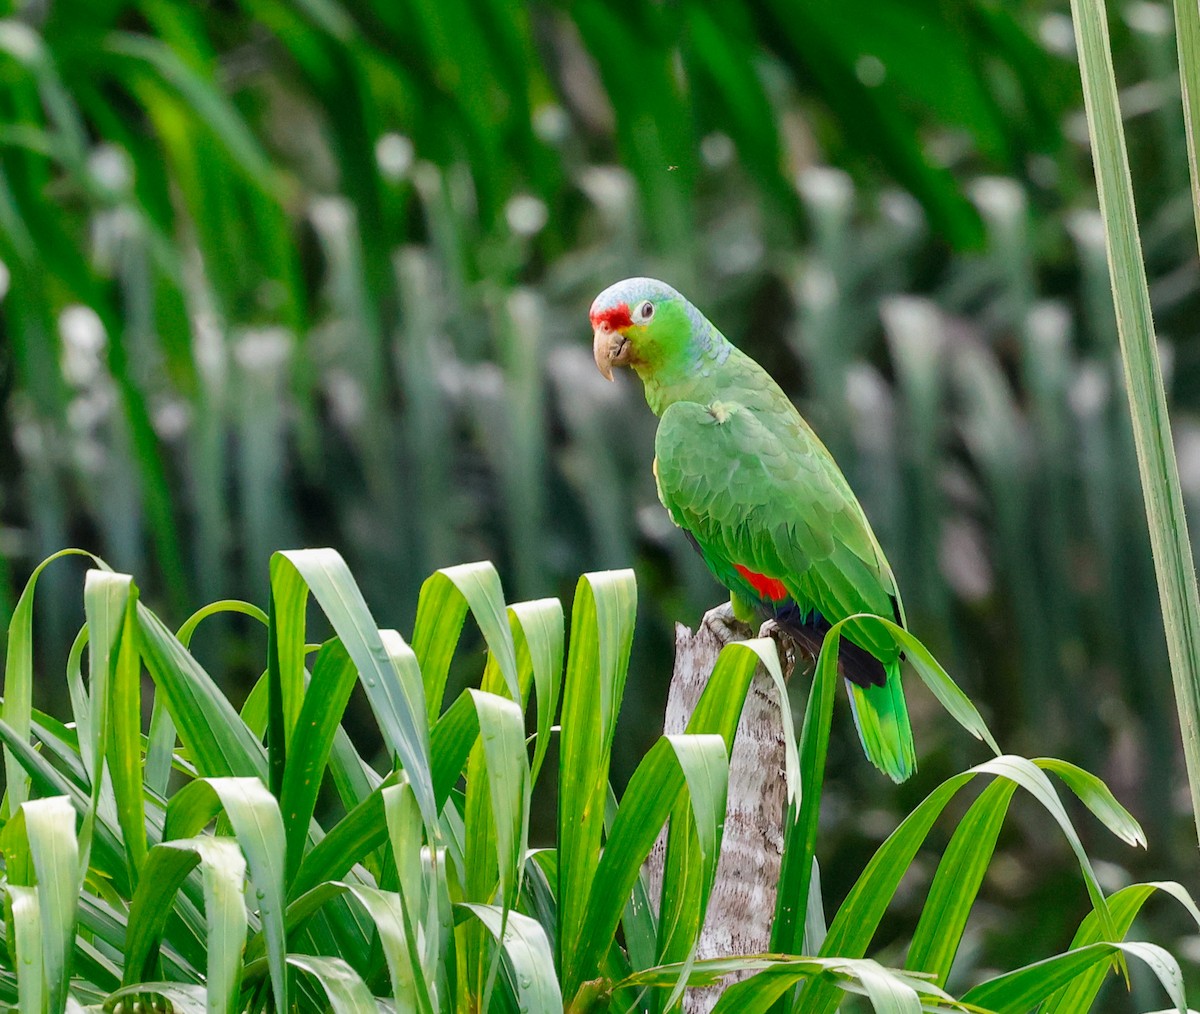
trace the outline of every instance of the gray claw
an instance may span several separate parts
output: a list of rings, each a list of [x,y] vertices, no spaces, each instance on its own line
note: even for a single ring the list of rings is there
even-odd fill
[[[709,629],[718,640],[724,645],[738,641],[746,640],[754,636],[752,627],[735,618],[729,601],[706,612],[702,620],[702,624]]]

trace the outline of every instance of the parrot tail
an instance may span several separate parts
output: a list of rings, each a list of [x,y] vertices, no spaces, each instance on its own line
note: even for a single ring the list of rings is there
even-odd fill
[[[903,782],[916,771],[916,758],[911,726],[901,685],[900,664],[898,660],[886,665],[886,682],[881,686],[859,686],[847,680],[852,712],[864,751],[873,764],[897,783]]]

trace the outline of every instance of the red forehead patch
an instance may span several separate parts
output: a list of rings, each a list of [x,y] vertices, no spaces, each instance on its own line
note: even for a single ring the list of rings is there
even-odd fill
[[[589,317],[594,328],[598,328],[605,324],[616,331],[632,326],[632,320],[628,303],[622,302],[608,308],[599,310],[593,310]]]

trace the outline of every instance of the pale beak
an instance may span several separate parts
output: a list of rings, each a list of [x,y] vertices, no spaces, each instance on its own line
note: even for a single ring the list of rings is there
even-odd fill
[[[593,353],[595,362],[600,373],[609,381],[613,380],[612,366],[625,365],[628,361],[629,339],[622,333],[607,324],[603,324],[594,329]]]

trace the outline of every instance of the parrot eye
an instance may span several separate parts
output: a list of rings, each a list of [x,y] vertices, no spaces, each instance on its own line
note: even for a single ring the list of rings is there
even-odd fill
[[[655,310],[654,304],[647,299],[639,305],[636,311],[637,316],[640,321],[644,323],[649,321],[653,317]]]

